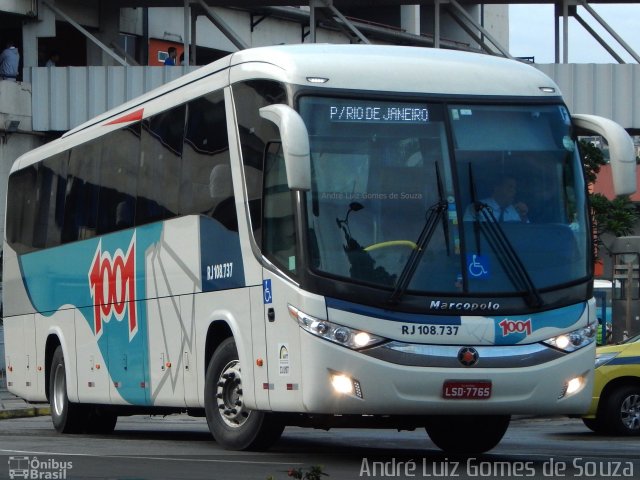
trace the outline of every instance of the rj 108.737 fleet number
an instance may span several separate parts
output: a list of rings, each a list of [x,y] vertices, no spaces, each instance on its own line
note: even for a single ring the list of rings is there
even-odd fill
[[[231,278],[233,273],[233,262],[229,262],[225,263],[211,265],[207,265],[207,280],[216,280],[220,279]]]
[[[401,329],[401,334],[404,335],[428,335],[449,336],[453,336],[458,334],[459,326],[443,325],[403,325]]]

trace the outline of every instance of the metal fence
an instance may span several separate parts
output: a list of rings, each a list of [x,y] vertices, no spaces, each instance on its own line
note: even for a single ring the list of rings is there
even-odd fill
[[[32,94],[33,131],[65,131],[71,129],[92,118],[183,75],[199,67],[141,67],[93,66],[91,67],[33,67],[24,69],[25,82],[31,82]]]
[[[32,92],[33,130],[38,131],[66,131],[106,111],[199,67],[147,67],[93,66],[89,67],[33,67],[24,69],[25,82],[31,82]],[[617,122],[627,129],[640,129],[640,64],[534,64],[533,66],[550,76],[559,86],[572,112],[605,116]]]
[[[0,388],[6,388],[5,363],[5,358],[4,337],[3,326],[4,325],[0,324]]]

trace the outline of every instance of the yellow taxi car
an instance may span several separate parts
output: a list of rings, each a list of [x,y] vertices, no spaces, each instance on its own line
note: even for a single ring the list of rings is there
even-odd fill
[[[596,354],[596,365],[593,397],[589,411],[583,418],[584,424],[594,432],[617,435],[640,435],[640,335],[629,339],[622,344],[599,347]]]

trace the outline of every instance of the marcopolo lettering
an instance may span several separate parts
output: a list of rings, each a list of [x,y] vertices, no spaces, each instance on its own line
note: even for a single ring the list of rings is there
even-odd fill
[[[438,300],[432,300],[430,304],[430,309],[435,310],[445,310],[470,311],[494,311],[499,310],[500,304],[491,301],[483,303],[469,302],[445,302]]]
[[[112,257],[108,251],[102,252],[102,241],[99,242],[92,263],[89,274],[89,282],[91,294],[94,305],[94,332],[96,337],[100,337],[103,331],[103,323],[108,323],[113,315],[118,321],[122,321],[128,312],[129,340],[133,338],[138,331],[136,304],[135,267],[135,252],[136,236],[134,232],[126,254],[119,248],[114,253]]]

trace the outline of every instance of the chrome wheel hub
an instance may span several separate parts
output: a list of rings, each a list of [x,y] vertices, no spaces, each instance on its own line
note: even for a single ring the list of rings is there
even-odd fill
[[[54,392],[53,393],[52,404],[55,414],[59,417],[63,414],[65,401],[66,387],[65,371],[62,365],[57,365],[54,375],[53,380],[54,383],[53,388]]]
[[[244,407],[240,364],[238,360],[233,360],[226,365],[223,369],[218,380],[216,392],[216,401],[221,417],[227,426],[237,428],[243,425],[250,415],[250,411]]]
[[[636,430],[640,429],[640,395],[630,395],[623,400],[620,411],[622,422],[628,430]]]

